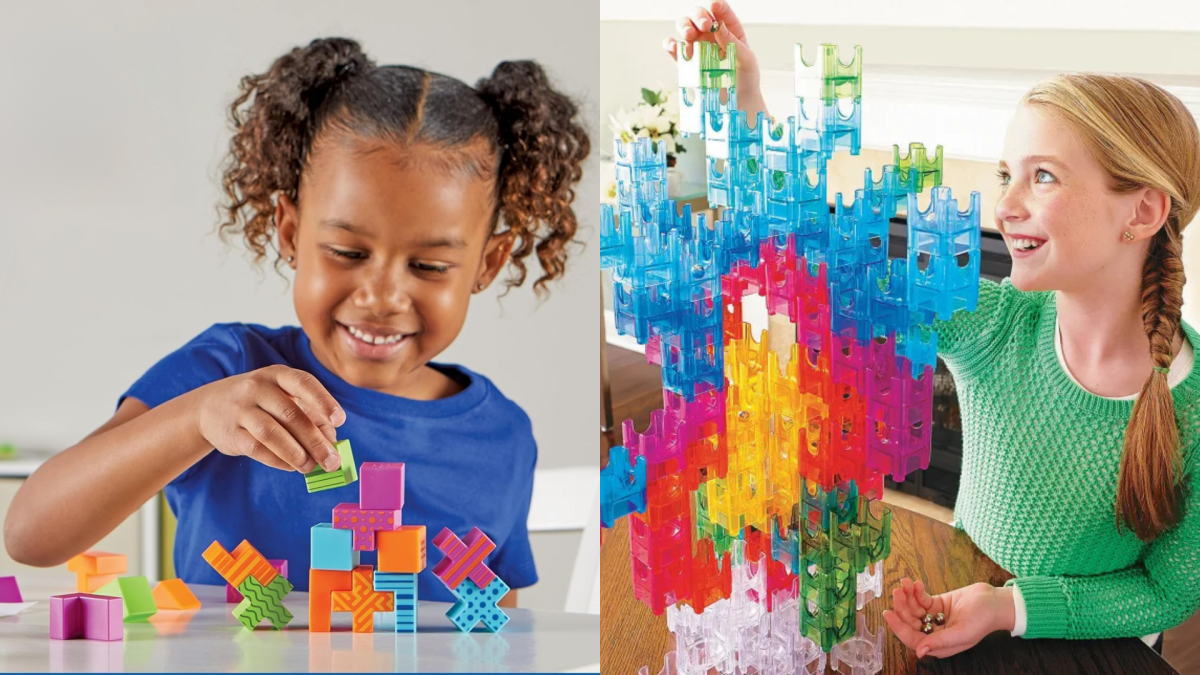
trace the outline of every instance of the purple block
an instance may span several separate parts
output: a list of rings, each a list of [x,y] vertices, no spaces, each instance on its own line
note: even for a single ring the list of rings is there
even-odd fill
[[[400,462],[364,462],[359,469],[360,495],[359,508],[366,510],[399,510],[403,508],[404,500],[404,488],[405,464]]]
[[[51,596],[50,601],[50,612],[49,635],[51,639],[63,640],[80,638],[110,641],[123,639],[123,600],[119,597],[102,596],[86,593],[75,593],[65,595]]]
[[[18,603],[23,602],[17,583],[15,576],[4,576],[0,578],[0,603]]]
[[[240,603],[244,596],[234,587],[227,583],[226,588],[226,603]],[[276,560],[272,559],[267,562],[281,575],[288,580],[288,568],[286,560]]]

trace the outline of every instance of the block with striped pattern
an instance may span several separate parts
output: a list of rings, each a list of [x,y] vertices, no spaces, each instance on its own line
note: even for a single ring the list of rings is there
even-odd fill
[[[395,621],[395,631],[415,633],[418,597],[417,573],[386,573],[376,572],[374,576],[374,586],[376,591],[388,591],[394,593]]]
[[[293,616],[282,603],[284,597],[292,590],[293,586],[284,576],[278,574],[265,586],[252,576],[247,576],[238,587],[238,591],[244,596],[242,601],[235,607],[232,613],[243,625],[246,629],[253,630],[264,618],[269,620],[273,628],[277,630],[282,629],[292,620]]]
[[[352,572],[352,589],[348,591],[333,591],[331,595],[332,605],[331,609],[335,612],[349,612],[353,613],[352,630],[357,633],[373,632],[374,612],[394,612],[394,593],[375,591],[373,579],[374,569],[369,565],[359,565]]]
[[[263,586],[268,586],[278,573],[265,557],[254,548],[247,540],[243,540],[231,553],[226,551],[219,541],[214,541],[206,550],[202,557],[232,586],[239,587],[248,576],[252,576]]]
[[[319,465],[310,472],[305,474],[306,490],[310,493],[331,489],[348,485],[358,480],[357,470],[350,444],[349,439],[341,439],[335,446],[341,460],[339,468],[331,472],[327,472]]]
[[[486,556],[495,549],[495,544],[477,527],[471,529],[464,541],[459,539],[449,528],[444,528],[432,541],[446,556],[433,568],[434,573],[450,590],[455,590],[467,578],[471,578],[479,588],[485,588],[496,576],[483,561]]]

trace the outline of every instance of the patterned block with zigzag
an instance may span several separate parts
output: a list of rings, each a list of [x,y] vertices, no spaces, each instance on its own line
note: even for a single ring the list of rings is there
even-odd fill
[[[252,576],[247,576],[237,590],[245,597],[235,608],[232,613],[243,625],[246,629],[253,630],[264,618],[269,619],[274,629],[280,630],[291,621],[294,616],[282,605],[282,600],[294,587],[283,575],[278,575],[265,587]]]

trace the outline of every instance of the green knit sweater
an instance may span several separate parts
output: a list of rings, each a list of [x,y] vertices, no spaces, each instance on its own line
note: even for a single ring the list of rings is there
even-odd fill
[[[1189,490],[1200,441],[1200,336],[1185,322],[1182,327],[1196,355],[1196,368],[1171,390],[1181,435],[1186,501],[1183,521],[1147,546],[1126,528],[1118,533],[1115,512],[1116,489],[1124,433],[1134,402],[1097,397],[1073,382],[1058,362],[1055,347],[1055,293],[1021,292],[1007,279],[1000,283],[982,280],[977,312],[958,312],[950,321],[936,321],[939,353],[955,378],[963,423],[962,477],[955,510],[956,522],[984,553],[1015,576],[1027,609],[1026,638],[1105,638],[1142,636],[1178,625],[1200,608],[1200,495]]]

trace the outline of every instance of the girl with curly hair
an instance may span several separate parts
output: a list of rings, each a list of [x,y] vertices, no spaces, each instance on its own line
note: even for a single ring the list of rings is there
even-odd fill
[[[527,258],[534,253],[542,270],[533,287],[540,294],[563,274],[578,223],[570,205],[590,145],[572,101],[552,87],[536,62],[502,62],[473,88],[452,77],[407,66],[376,66],[352,39],[318,39],[277,59],[266,73],[245,77],[230,111],[235,131],[223,180],[222,235],[240,235],[256,259],[293,270],[297,325],[275,328],[239,323],[216,324],[152,367],[120,397],[115,416],[85,439],[44,464],[22,485],[5,522],[5,543],[15,561],[41,566],[58,565],[98,541],[161,489],[178,519],[174,556],[177,573],[187,582],[223,583],[200,554],[216,539],[228,548],[247,538],[268,558],[287,559],[296,589],[307,590],[311,526],[328,520],[338,502],[357,502],[357,486],[307,494],[301,477],[283,472],[339,469],[335,441],[350,438],[357,461],[404,461],[408,466],[403,522],[426,525],[431,535],[446,527],[460,534],[477,525],[497,544],[488,565],[515,590],[537,581],[526,525],[537,453],[528,416],[485,377],[462,367],[433,362],[463,328],[469,301],[511,264],[507,288],[523,285]],[[418,582],[422,599],[454,599],[427,571]]]

